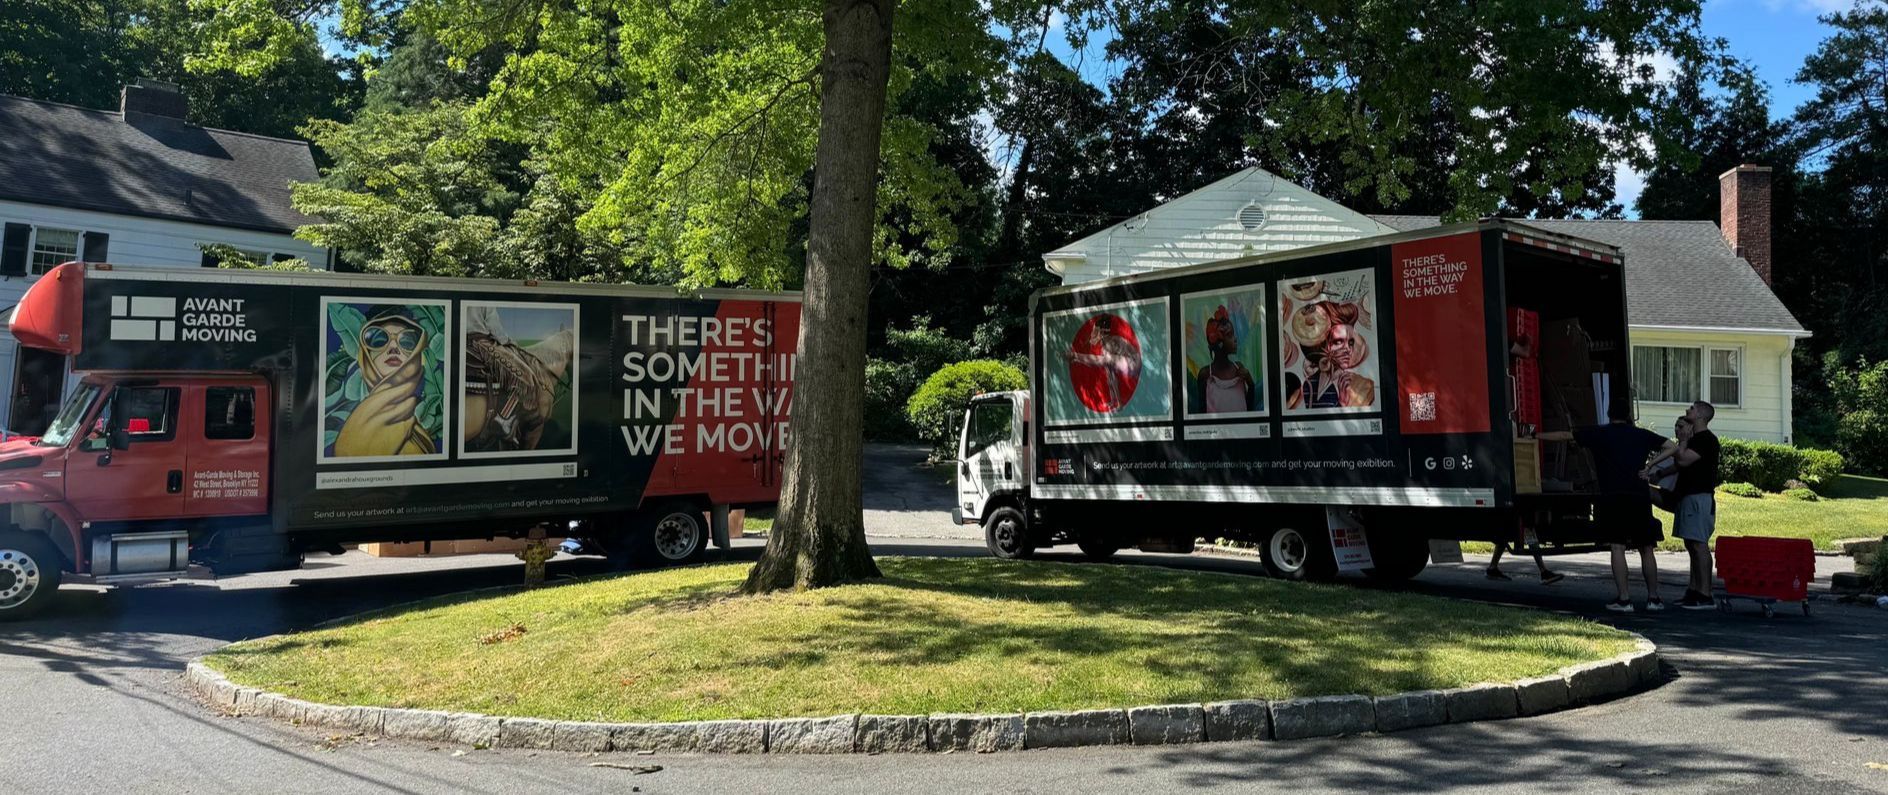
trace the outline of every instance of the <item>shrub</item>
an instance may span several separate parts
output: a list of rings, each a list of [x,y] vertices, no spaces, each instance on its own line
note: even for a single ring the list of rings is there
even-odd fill
[[[1721,444],[1720,475],[1725,482],[1748,482],[1767,492],[1779,492],[1789,488],[1791,481],[1799,480],[1813,489],[1827,488],[1842,473],[1846,462],[1842,455],[1831,451],[1800,448],[1775,443],[1730,439],[1722,439]]]
[[[1809,502],[1815,502],[1819,500],[1818,496],[1813,490],[1806,488],[1792,488],[1781,492],[1784,497],[1794,500]]]
[[[995,360],[974,360],[944,366],[929,377],[910,398],[906,407],[907,417],[922,439],[930,442],[939,453],[949,450],[960,426],[965,406],[972,397],[982,393],[1024,389],[1027,384],[1023,373],[1014,367]]]
[[[1765,492],[1758,487],[1748,482],[1731,482],[1720,485],[1719,490],[1732,495],[1751,498],[1762,498]]]
[[[1837,478],[1844,472],[1847,462],[1843,455],[1834,451],[1801,447],[1799,451],[1803,457],[1803,463],[1798,476],[1812,489],[1823,489],[1834,483]]]

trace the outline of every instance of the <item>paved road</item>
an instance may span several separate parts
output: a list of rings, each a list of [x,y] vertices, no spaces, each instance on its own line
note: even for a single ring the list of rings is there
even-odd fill
[[[255,575],[215,585],[173,585],[119,593],[69,591],[54,618],[0,628],[0,792],[181,791],[420,792],[617,791],[676,792],[791,791],[1170,791],[1175,788],[1559,791],[1653,787],[1683,791],[1888,792],[1888,771],[1866,767],[1888,759],[1888,611],[1820,603],[1814,619],[1703,612],[1623,617],[1598,611],[1605,565],[1597,558],[1564,560],[1569,581],[1547,589],[1522,577],[1512,584],[1490,584],[1475,565],[1432,567],[1413,587],[1445,596],[1505,602],[1588,615],[1644,633],[1664,646],[1674,679],[1657,690],[1604,705],[1536,718],[1345,739],[1154,748],[1075,749],[991,755],[844,757],[613,757],[614,761],[663,766],[647,776],[589,766],[593,757],[553,753],[457,750],[394,741],[330,743],[317,733],[259,719],[220,717],[190,702],[178,683],[183,662],[220,644],[439,593],[516,582],[518,567],[500,555],[441,560],[378,560],[354,553],[299,572]],[[880,554],[978,555],[981,549],[956,540],[880,540]],[[1256,573],[1251,560],[1128,554],[1126,561]],[[597,564],[582,560],[553,563],[555,575],[593,573]],[[730,554],[751,560],[759,546],[748,540]]]

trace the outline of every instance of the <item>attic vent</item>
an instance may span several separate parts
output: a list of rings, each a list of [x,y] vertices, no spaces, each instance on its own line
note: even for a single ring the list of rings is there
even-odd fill
[[[1257,230],[1266,223],[1267,217],[1263,208],[1255,202],[1242,207],[1237,215],[1237,220],[1245,230]]]

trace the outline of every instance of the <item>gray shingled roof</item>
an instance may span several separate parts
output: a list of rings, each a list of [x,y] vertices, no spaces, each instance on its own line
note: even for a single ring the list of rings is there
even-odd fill
[[[1585,239],[1619,248],[1625,260],[1629,322],[1635,325],[1725,328],[1804,333],[1804,329],[1744,259],[1735,256],[1715,223],[1707,221],[1639,220],[1549,220],[1528,219],[1515,221],[1550,233]],[[1436,216],[1372,215],[1372,219],[1403,232],[1440,225]]]
[[[296,211],[290,203],[290,182],[315,180],[318,174],[307,143],[189,125],[179,120],[136,113],[129,122],[119,113],[0,95],[0,199],[29,203],[284,233],[317,220]]]

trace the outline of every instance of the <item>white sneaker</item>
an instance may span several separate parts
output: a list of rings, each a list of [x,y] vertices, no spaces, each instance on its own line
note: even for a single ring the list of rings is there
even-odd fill
[[[1667,608],[1661,599],[1654,598],[1648,600],[1645,605],[1645,610],[1652,612],[1662,612]]]

